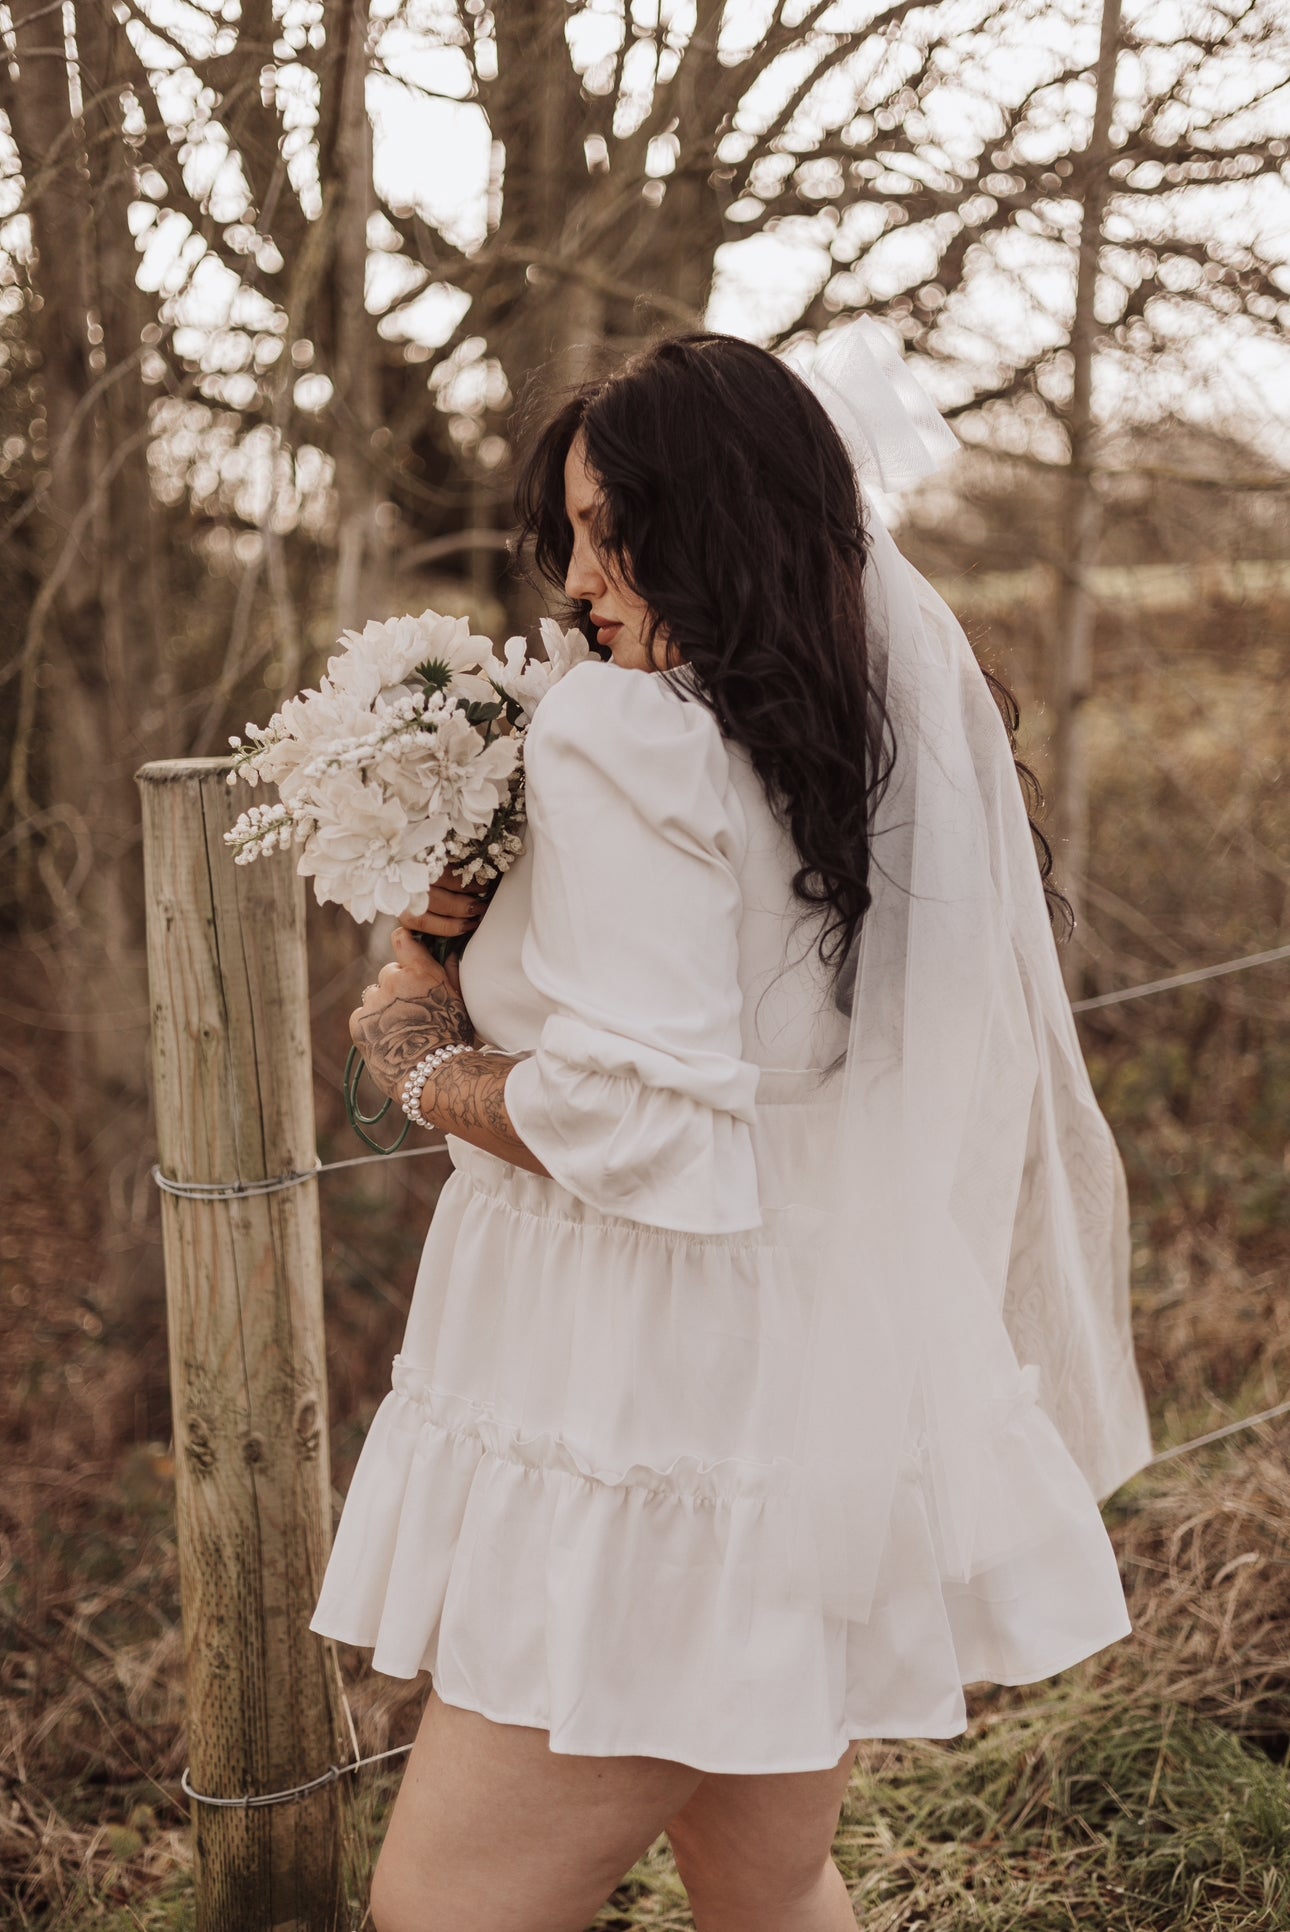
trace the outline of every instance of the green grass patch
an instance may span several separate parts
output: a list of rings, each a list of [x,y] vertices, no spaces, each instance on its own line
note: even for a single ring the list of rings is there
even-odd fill
[[[848,1790],[834,1851],[864,1932],[1017,1932],[1067,1932],[1081,1926],[1104,1932],[1169,1932],[1184,1925],[1202,1932],[1290,1932],[1290,1782],[1286,1770],[1218,1725],[1176,1706],[1146,1707],[1113,1694],[1108,1684],[1093,1692],[1077,1678],[977,1722],[961,1740],[865,1745]],[[689,1932],[693,1924],[664,1839],[659,1841],[594,1923],[605,1932],[650,1926],[656,1932]]]

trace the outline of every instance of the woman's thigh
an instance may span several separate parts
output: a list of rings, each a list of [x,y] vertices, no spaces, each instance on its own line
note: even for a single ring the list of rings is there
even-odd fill
[[[690,1766],[648,1757],[585,1757],[551,1752],[546,1730],[497,1723],[444,1703],[431,1691],[392,1815],[373,1882],[372,1916],[377,1932],[584,1932],[610,1893],[699,1785],[704,1775]]]
[[[854,1741],[834,1767],[819,1771],[777,1774],[708,1774],[666,1826],[680,1875],[697,1909],[705,1900],[716,1903],[733,1924],[760,1922],[777,1907],[809,1892],[829,1864],[843,1800],[860,1743]]]

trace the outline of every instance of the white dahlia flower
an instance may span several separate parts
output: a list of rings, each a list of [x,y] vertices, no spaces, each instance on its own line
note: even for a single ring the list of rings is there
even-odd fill
[[[378,913],[424,912],[427,904],[432,862],[449,826],[446,817],[410,819],[400,800],[386,796],[381,786],[348,769],[331,774],[315,799],[315,827],[306,841],[297,867],[303,876],[313,877],[318,903],[340,902],[356,920],[367,923]]]

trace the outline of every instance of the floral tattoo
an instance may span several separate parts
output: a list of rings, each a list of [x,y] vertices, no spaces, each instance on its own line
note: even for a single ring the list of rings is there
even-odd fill
[[[515,1147],[522,1147],[504,1104],[505,1080],[521,1055],[458,1056],[448,1060],[431,1076],[431,1091],[423,1096],[422,1112],[449,1132],[469,1138],[479,1130]]]
[[[376,1087],[396,1100],[401,1100],[403,1084],[414,1065],[437,1047],[448,1044],[477,1045],[476,1036],[466,1007],[449,986],[440,984],[420,998],[397,997],[356,1011],[351,1020],[351,1037],[361,1053]],[[421,1113],[444,1131],[469,1140],[540,1174],[548,1172],[518,1137],[504,1102],[507,1076],[522,1055],[491,1053],[455,1054],[436,1069],[421,1097]]]
[[[434,987],[425,997],[415,999],[401,997],[357,1011],[351,1025],[351,1036],[362,1054],[374,1083],[384,1092],[394,1095],[417,1062],[437,1047],[448,1043],[475,1044],[475,1033],[465,1006],[448,985]]]

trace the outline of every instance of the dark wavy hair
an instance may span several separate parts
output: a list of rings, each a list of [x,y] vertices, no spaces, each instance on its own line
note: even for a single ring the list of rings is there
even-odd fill
[[[871,676],[864,618],[865,531],[853,463],[832,421],[809,387],[778,357],[733,335],[697,331],[657,337],[608,374],[579,384],[548,416],[522,458],[516,487],[517,554],[556,590],[564,623],[579,627],[598,651],[588,605],[563,594],[574,538],[565,508],[564,463],[579,430],[598,492],[591,530],[598,550],[649,609],[645,644],[659,676],[668,675],[655,644],[662,631],[697,674],[695,697],[713,712],[724,735],[743,744],[802,861],[791,883],[804,907],[824,914],[818,941],[821,962],[839,973],[849,960],[869,903],[872,816],[900,753],[889,716]],[[1049,882],[1053,852],[1030,813],[1043,802],[1034,772],[1017,760],[1051,917],[1070,904]],[[1019,708],[1009,688],[982,666],[1003,715],[1015,758]],[[857,785],[857,746],[862,747],[862,783]]]

